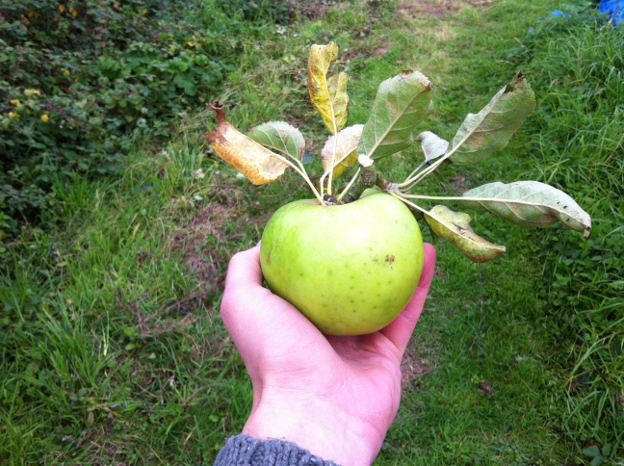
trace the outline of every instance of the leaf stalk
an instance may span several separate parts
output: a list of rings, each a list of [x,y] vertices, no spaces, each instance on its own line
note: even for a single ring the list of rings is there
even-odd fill
[[[448,152],[427,168],[423,170],[414,176],[410,175],[404,182],[398,185],[400,189],[408,191],[411,189],[423,179],[438,168],[443,162],[454,154],[467,140],[473,133],[471,132],[464,136],[464,138]]]
[[[358,168],[357,172],[354,175],[338,197],[336,200],[341,201],[343,197],[347,194],[352,187],[356,180],[360,174],[362,168]]]

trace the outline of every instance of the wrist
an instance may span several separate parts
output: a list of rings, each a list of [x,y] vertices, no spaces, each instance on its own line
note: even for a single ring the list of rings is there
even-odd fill
[[[272,395],[264,394],[255,406],[242,432],[248,435],[261,440],[277,439],[292,442],[327,461],[332,461],[342,466],[359,466],[372,464],[380,449],[386,432],[382,432],[369,423],[363,421],[346,409],[342,409],[317,397],[311,396],[298,392],[291,397],[283,393]]]

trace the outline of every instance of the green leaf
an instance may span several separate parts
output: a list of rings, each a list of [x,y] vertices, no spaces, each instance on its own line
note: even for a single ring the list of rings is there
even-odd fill
[[[379,86],[369,119],[364,128],[357,151],[358,155],[364,154],[373,159],[378,159],[393,154],[410,146],[413,142],[412,132],[422,120],[430,106],[432,91],[431,84],[428,78],[418,71],[405,71],[399,75],[382,82]]]
[[[357,162],[356,150],[361,136],[364,125],[359,124],[347,127],[338,133],[336,143],[336,136],[332,136],[327,140],[322,152],[322,161],[325,172],[329,171],[331,166],[332,157],[334,150],[334,145],[336,145],[336,152],[334,160],[334,171],[332,176],[335,180],[345,171]]]
[[[593,446],[587,448],[582,451],[582,454],[589,457],[595,457],[601,454],[598,446],[597,445],[593,445]]]
[[[348,75],[343,71],[329,78],[327,74],[331,63],[337,59],[338,53],[338,48],[335,42],[325,45],[311,45],[308,64],[308,89],[312,103],[316,106],[331,134],[334,134],[345,126],[348,116],[349,97],[347,93]]]
[[[610,462],[605,458],[604,458],[601,456],[598,456],[594,457],[590,464],[590,466],[599,466],[605,462]]]
[[[451,151],[457,147],[457,151],[449,158],[458,165],[467,165],[481,161],[493,152],[505,147],[513,134],[522,124],[535,107],[535,98],[532,89],[520,71],[513,81],[500,90],[478,114],[468,114],[451,143]]]
[[[471,218],[468,214],[453,211],[445,206],[439,205],[424,214],[426,221],[435,234],[454,245],[463,253],[473,261],[479,263],[485,262],[494,259],[507,250],[504,246],[496,245],[489,242],[475,234],[470,226]]]
[[[460,206],[478,211],[488,211],[495,214],[513,224],[538,227],[547,227],[560,221],[565,225],[576,231],[582,232],[585,237],[589,236],[589,230],[591,226],[591,217],[567,194],[549,185],[535,181],[521,181],[508,184],[498,182],[487,184],[464,193],[462,197],[471,198],[459,202]]]
[[[271,121],[260,125],[252,129],[249,135],[250,138],[263,145],[283,153],[297,160],[303,160],[305,153],[305,141],[303,136],[299,130],[286,122]]]
[[[303,164],[308,164],[314,161],[315,157],[313,153],[308,149],[306,148],[304,152],[304,155],[302,161]]]

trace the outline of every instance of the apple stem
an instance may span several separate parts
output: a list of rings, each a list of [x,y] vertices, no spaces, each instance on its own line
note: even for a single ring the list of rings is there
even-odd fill
[[[368,167],[361,165],[359,171],[360,175],[355,180],[350,188],[341,194],[339,198],[345,203],[353,202],[358,199],[365,190],[374,186],[378,186],[381,190],[386,190],[388,183],[374,165],[368,166]]]

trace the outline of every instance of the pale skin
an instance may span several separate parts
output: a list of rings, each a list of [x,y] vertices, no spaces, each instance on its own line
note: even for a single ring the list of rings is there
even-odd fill
[[[229,265],[221,311],[224,322],[245,364],[253,384],[253,407],[242,433],[258,439],[280,439],[292,442],[316,455],[344,466],[358,466],[371,464],[379,452],[384,438],[398,411],[401,395],[401,359],[420,315],[433,277],[436,256],[434,247],[425,243],[424,268],[416,291],[404,310],[391,324],[376,333],[354,337],[325,336],[294,307],[262,286],[263,281],[259,258],[259,246],[235,255]]]

